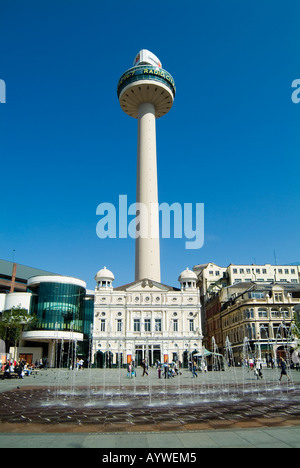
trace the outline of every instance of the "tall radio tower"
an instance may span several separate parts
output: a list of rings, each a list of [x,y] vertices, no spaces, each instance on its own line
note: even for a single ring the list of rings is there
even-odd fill
[[[159,221],[157,177],[156,136],[156,119],[164,115],[171,109],[174,99],[176,90],[174,80],[168,72],[162,69],[162,65],[157,57],[149,51],[144,49],[137,54],[133,66],[122,75],[118,83],[117,93],[121,107],[126,114],[138,120],[137,163],[137,191],[136,195],[137,209],[136,215],[137,223],[137,232],[135,248],[135,281],[146,278],[161,282],[160,267]]]

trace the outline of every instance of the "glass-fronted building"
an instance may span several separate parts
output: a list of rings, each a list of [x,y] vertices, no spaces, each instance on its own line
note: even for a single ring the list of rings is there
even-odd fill
[[[36,325],[37,329],[46,330],[74,331],[73,332],[83,333],[84,329],[84,308],[85,288],[79,284],[70,284],[70,282],[59,283],[49,278],[50,282],[30,282],[27,289],[32,292],[32,297],[30,310],[30,314],[36,316],[37,321]]]
[[[92,329],[94,304],[94,296],[86,290],[86,283],[79,279],[64,276],[55,275],[51,276],[36,276],[28,279],[27,284],[27,291],[31,293],[30,314],[35,317],[34,324],[31,324],[29,329],[23,332],[22,339],[22,347],[34,347],[39,346],[42,350],[43,358],[47,363],[51,367],[57,366],[57,356],[69,355],[71,346],[75,349],[76,345],[76,355],[88,360],[88,344],[90,340],[90,334]],[[70,364],[65,361],[65,365]]]

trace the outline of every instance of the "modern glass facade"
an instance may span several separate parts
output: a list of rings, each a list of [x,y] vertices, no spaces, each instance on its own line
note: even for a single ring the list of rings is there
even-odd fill
[[[34,287],[28,287],[29,291],[32,292],[32,297],[30,311],[31,314],[36,316],[38,321],[34,329],[66,331],[84,333],[85,323],[85,289],[79,285],[63,283],[49,282],[42,282]]]
[[[93,296],[91,297],[86,297],[84,301],[84,323],[83,332],[85,337],[89,337],[91,334],[91,325],[93,324],[94,318],[94,298]]]

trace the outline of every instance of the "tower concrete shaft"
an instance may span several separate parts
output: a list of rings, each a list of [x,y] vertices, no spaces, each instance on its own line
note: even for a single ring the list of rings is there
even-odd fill
[[[143,103],[139,105],[138,114],[138,137],[137,160],[137,191],[136,195],[137,209],[137,230],[135,258],[135,280],[147,278],[160,282],[161,278],[160,265],[159,224],[158,196],[157,173],[156,138],[156,131],[155,108],[152,103]]]
[[[160,266],[159,221],[157,174],[156,138],[156,119],[164,115],[171,109],[175,95],[175,84],[171,75],[161,68],[160,60],[148,51],[142,50],[137,57],[143,57],[142,61],[136,58],[135,66],[125,72],[119,80],[117,92],[121,107],[126,114],[138,120],[137,170],[136,219],[135,273],[135,281],[146,278],[159,282],[161,281]]]

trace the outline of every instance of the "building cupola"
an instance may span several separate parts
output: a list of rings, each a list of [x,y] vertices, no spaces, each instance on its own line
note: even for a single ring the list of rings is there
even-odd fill
[[[103,288],[112,288],[112,283],[114,280],[115,279],[113,273],[104,266],[104,268],[99,271],[98,272],[95,277],[96,284],[96,288],[98,289]]]
[[[187,267],[180,275],[178,279],[178,280],[181,284],[181,289],[183,290],[192,288],[195,289],[196,287],[197,279],[197,275]]]

